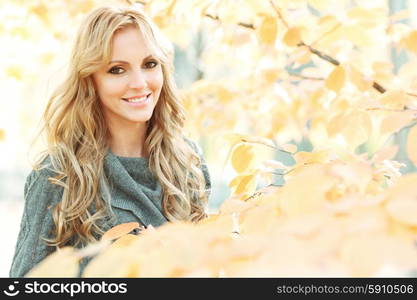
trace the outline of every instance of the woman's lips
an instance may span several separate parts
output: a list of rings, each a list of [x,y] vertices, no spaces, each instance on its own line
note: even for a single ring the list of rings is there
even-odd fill
[[[138,97],[122,98],[123,101],[129,105],[132,106],[138,107],[145,106],[149,103],[150,103],[151,98],[151,94],[149,94],[146,96]],[[126,100],[128,99],[131,100],[136,99],[140,99],[140,100],[136,102]],[[141,99],[142,98],[144,99]]]

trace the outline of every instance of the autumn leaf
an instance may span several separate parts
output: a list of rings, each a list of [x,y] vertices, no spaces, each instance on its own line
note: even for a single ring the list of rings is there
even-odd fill
[[[406,102],[406,93],[402,91],[398,90],[390,90],[385,93],[380,97],[380,101],[384,108],[401,110],[403,109]]]
[[[127,251],[128,247],[133,245],[138,239],[138,236],[127,234],[119,238],[98,255],[92,259],[83,272],[82,277],[88,278],[91,277],[137,277],[139,274],[139,252],[135,257]]]
[[[325,82],[325,84],[327,88],[336,92],[339,92],[342,87],[344,86],[346,78],[344,66],[338,66],[333,69],[333,70],[328,77]]]
[[[246,143],[242,143],[238,145],[237,145],[231,155],[231,161],[232,165],[236,172],[241,173],[243,173],[250,170],[254,167],[255,157],[255,153],[253,147],[253,145]]]
[[[417,53],[417,30],[413,30],[405,37],[401,40],[400,44],[404,46],[406,49],[415,53]]]
[[[275,42],[277,34],[277,20],[275,17],[271,16],[265,16],[263,19],[261,24],[259,28],[258,35],[260,42],[269,45],[273,45]]]
[[[24,276],[30,278],[53,277],[78,277],[79,267],[78,263],[79,259],[73,247],[65,247],[63,248],[59,249],[47,257],[38,264],[29,272]]]
[[[234,196],[235,195],[243,195],[242,198],[244,198],[248,195],[252,194],[255,190],[257,181],[256,180],[256,176],[255,174],[252,174],[248,175],[239,175],[234,178],[229,184],[229,187],[232,188]]]
[[[283,39],[284,43],[288,46],[293,47],[297,46],[301,41],[301,32],[300,28],[294,27],[292,28],[290,28],[286,33]]]
[[[115,226],[103,234],[101,240],[112,240],[117,239],[123,236],[128,234],[134,230],[140,228],[140,226],[138,222],[130,222],[128,223],[123,223]]]
[[[7,75],[7,76],[15,78],[17,80],[22,80],[24,76],[23,72],[24,72],[22,67],[19,65],[11,65],[7,67],[5,71]]]
[[[380,131],[381,134],[391,134],[397,132],[403,128],[405,126],[409,125],[415,117],[415,113],[411,111],[404,111],[400,112],[388,112],[388,116],[384,118],[381,124]]]
[[[393,145],[391,146],[382,148],[375,153],[374,154],[373,158],[373,162],[378,163],[383,161],[384,160],[390,160],[394,158],[394,157],[397,153],[399,149],[398,145]]]
[[[0,141],[1,141],[5,140],[6,134],[5,135],[5,130],[4,129],[0,129]]]
[[[387,193],[387,199],[386,208],[391,217],[399,222],[404,224],[413,226],[417,226],[417,192],[415,188],[417,181],[417,174],[413,173],[404,175],[391,187]]]

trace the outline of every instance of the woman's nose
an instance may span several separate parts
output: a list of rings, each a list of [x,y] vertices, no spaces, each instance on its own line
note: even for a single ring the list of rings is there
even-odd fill
[[[146,81],[145,74],[141,71],[143,70],[135,70],[131,72],[129,80],[129,86],[130,88],[141,89],[145,87],[146,85]]]

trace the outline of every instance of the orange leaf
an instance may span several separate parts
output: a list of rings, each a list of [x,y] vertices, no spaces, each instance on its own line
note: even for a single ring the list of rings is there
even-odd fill
[[[409,124],[414,118],[414,112],[410,111],[404,111],[402,112],[390,112],[388,116],[382,121],[380,130],[381,134],[391,134],[400,130],[405,126]]]
[[[140,228],[140,224],[137,222],[131,222],[127,223],[123,223],[116,226],[115,226],[106,232],[104,234],[101,239],[102,240],[113,240],[121,237],[128,234],[135,229],[136,229]]]
[[[336,92],[337,92],[344,86],[346,77],[345,75],[345,71],[343,66],[338,66],[334,68],[334,69],[326,80],[325,84],[327,88]]]
[[[259,28],[258,36],[261,43],[270,44],[268,45],[273,45],[275,42],[277,34],[277,21],[275,17],[269,16],[265,16],[267,17],[264,17],[261,24]]]
[[[404,46],[406,49],[415,53],[417,53],[417,30],[413,30],[415,31],[410,32],[410,34],[401,40],[400,44],[404,45]]]
[[[0,129],[0,141],[4,140],[5,138],[5,130],[4,129]]]
[[[49,255],[25,275],[25,277],[33,278],[40,277],[77,277],[79,270],[79,263],[78,265],[79,258],[76,254],[73,247],[65,246],[67,247],[60,248],[56,251]]]
[[[405,104],[406,99],[406,95],[405,92],[396,90],[390,90],[392,91],[388,91],[381,96],[380,101],[383,104],[384,108],[393,109],[403,109]]]
[[[284,43],[289,46],[293,47],[299,45],[297,44],[301,42],[301,32],[300,28],[294,27],[288,30],[283,39]]]

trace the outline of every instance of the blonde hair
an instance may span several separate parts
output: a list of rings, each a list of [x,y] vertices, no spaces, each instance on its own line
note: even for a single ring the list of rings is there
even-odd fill
[[[198,221],[206,216],[207,196],[205,189],[205,181],[201,168],[201,159],[196,151],[185,138],[182,132],[185,119],[185,112],[179,99],[172,75],[172,47],[148,18],[139,11],[127,8],[102,7],[95,10],[86,17],[78,32],[70,61],[69,72],[66,79],[50,98],[43,116],[44,123],[40,133],[46,136],[47,149],[41,153],[34,165],[35,170],[47,167],[41,163],[49,156],[52,169],[58,176],[49,178],[50,182],[64,187],[62,199],[53,212],[53,217],[56,229],[54,238],[44,240],[51,246],[61,246],[75,239],[75,244],[94,241],[104,232],[100,225],[111,213],[110,193],[103,165],[105,156],[109,148],[108,141],[109,133],[93,82],[92,74],[109,61],[112,47],[112,38],[117,31],[130,26],[137,26],[161,63],[164,81],[160,96],[152,116],[148,123],[147,134],[144,147],[149,156],[149,168],[159,181],[163,191],[162,207],[164,214],[169,221],[181,220]],[[89,211],[94,206],[95,212]]]

